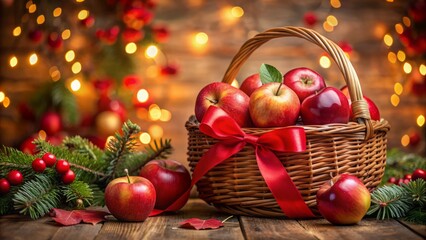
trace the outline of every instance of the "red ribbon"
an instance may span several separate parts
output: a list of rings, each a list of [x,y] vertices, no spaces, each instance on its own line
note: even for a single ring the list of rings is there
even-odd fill
[[[191,185],[189,189],[174,203],[165,210],[154,210],[151,214],[151,216],[173,209],[178,203],[180,199],[188,197],[191,189],[204,175],[216,166],[237,153],[248,143],[253,145],[259,170],[263,177],[267,185],[284,214],[290,218],[305,218],[314,217],[314,215],[308,207],[282,164],[273,151],[282,152],[301,152],[306,150],[306,137],[303,127],[286,127],[270,131],[260,136],[256,136],[245,133],[235,121],[226,112],[219,108],[212,106],[207,111],[199,127],[200,131],[207,135],[216,139],[221,140],[210,148],[200,159],[193,172]]]

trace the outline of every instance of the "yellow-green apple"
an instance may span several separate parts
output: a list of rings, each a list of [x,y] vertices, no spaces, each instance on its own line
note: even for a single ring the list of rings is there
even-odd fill
[[[300,107],[300,101],[295,92],[282,83],[274,82],[269,82],[254,91],[250,97],[249,107],[250,113],[253,123],[256,127],[281,127],[295,124],[299,115]]]
[[[355,176],[348,174],[342,174],[334,177],[330,180],[326,182],[321,186],[316,195],[317,206],[319,211],[323,217],[333,224],[340,225],[349,225],[358,223],[364,216],[370,207],[371,201],[370,193],[363,183]]]
[[[350,109],[348,100],[344,94],[340,90],[333,87],[326,87],[314,94],[307,97],[302,103],[300,112],[303,124],[308,125],[318,125],[334,123],[348,123],[349,119]]]
[[[187,191],[190,186],[191,182],[191,177],[189,172],[182,163],[172,160],[165,159],[163,160],[153,160],[148,162],[141,170],[139,175],[149,180],[153,185],[156,191],[157,195],[156,201],[155,208],[160,210],[164,210],[177,200],[181,195]],[[168,209],[171,211],[176,211],[183,207],[189,199],[187,198],[182,198],[179,203],[174,209]]]
[[[317,92],[326,87],[325,81],[320,74],[311,69],[304,67],[298,67],[300,68],[295,68],[287,72],[284,76],[283,80],[284,84],[291,88],[298,96],[301,103],[307,97]]]
[[[108,184],[105,190],[105,203],[111,214],[119,220],[126,221],[143,221],[147,218],[154,208],[156,197],[156,192],[154,187],[150,181],[145,178],[138,176],[127,176],[114,179]]]
[[[207,85],[201,89],[196,99],[195,108],[195,116],[200,123],[204,115],[208,108],[212,105],[216,106],[222,109],[242,127],[246,127],[251,126],[250,114],[248,109],[249,103],[249,98],[244,92],[239,89],[234,87],[229,84],[221,82],[215,82]]]
[[[251,75],[245,79],[244,80],[241,85],[240,87],[240,91],[241,90],[249,96],[253,93],[252,92],[261,86],[262,86],[262,83],[260,77],[258,73]]]
[[[376,104],[369,98],[365,96],[363,96],[363,98],[366,102],[368,105],[369,110],[371,119],[373,120],[380,121],[380,119],[381,119],[379,110]],[[353,111],[352,113],[352,108],[351,104],[352,104],[350,97],[349,91],[347,86],[345,86],[341,88],[341,90],[345,95],[348,99],[350,106],[350,119],[353,120],[354,120]]]

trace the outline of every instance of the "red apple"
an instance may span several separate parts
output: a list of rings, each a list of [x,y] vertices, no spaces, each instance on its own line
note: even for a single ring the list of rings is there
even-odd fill
[[[370,207],[371,199],[370,193],[363,183],[355,176],[348,174],[341,174],[323,184],[318,191],[316,197],[318,209],[323,217],[333,224],[340,225],[349,225],[358,223],[364,216]]]
[[[184,193],[185,193],[190,186],[191,182],[191,178],[190,174],[183,164],[179,162],[172,160],[152,160],[145,165],[141,170],[139,175],[147,179],[152,183],[155,188],[157,195],[155,207],[157,209],[164,210],[174,202]],[[171,211],[176,211],[183,207],[189,199],[187,198],[183,199],[175,209],[171,209]]]
[[[289,71],[284,75],[283,82],[297,94],[299,98],[301,103],[309,96],[317,92],[326,87],[325,82],[321,75],[314,71],[308,68],[300,67],[301,68],[296,68]]]
[[[367,103],[369,108],[370,116],[372,120],[380,121],[380,119],[381,119],[379,110],[375,103],[369,98],[365,96],[363,96],[364,99]],[[347,86],[345,86],[341,88],[341,90],[345,95],[348,99],[350,105],[351,106],[351,102],[349,91]],[[352,111],[352,107],[351,107],[350,107],[350,119],[353,120],[354,120],[353,112]]]
[[[262,81],[261,83],[260,75],[257,73],[246,78],[242,83],[240,87],[240,91],[241,90],[249,96],[251,95],[253,91],[262,86]]]
[[[326,87],[317,93],[310,96],[305,99],[302,103],[300,112],[302,120],[305,125],[318,125],[334,123],[348,123],[349,119],[350,108],[349,103],[345,95],[339,90],[333,87]]]
[[[249,98],[244,92],[239,89],[234,87],[229,84],[220,82],[214,82],[202,88],[198,95],[196,99],[195,108],[195,113],[197,120],[201,122],[204,115],[208,108],[212,105],[219,107],[229,114],[229,116],[235,120],[240,126],[245,127],[251,126],[250,114],[248,109],[249,105]]]
[[[411,179],[413,180],[420,179],[418,178],[425,180],[426,182],[426,171],[423,169],[417,168],[419,169],[414,170],[411,176],[412,176]]]
[[[300,109],[300,103],[296,93],[284,84],[276,82],[271,82],[266,84],[265,84],[253,92],[250,98],[250,103],[249,108],[251,117],[253,122],[256,127],[283,127],[295,124],[299,115]]]
[[[105,190],[105,203],[111,214],[119,220],[126,221],[143,221],[147,218],[154,208],[156,197],[155,189],[151,182],[143,177],[135,176],[128,176],[114,179],[107,186]]]

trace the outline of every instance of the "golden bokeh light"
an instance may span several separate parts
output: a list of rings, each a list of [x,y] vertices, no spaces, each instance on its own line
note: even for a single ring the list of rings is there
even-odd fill
[[[6,108],[8,108],[11,102],[9,97],[6,96],[3,101],[3,106]]]
[[[404,62],[406,58],[406,55],[404,51],[400,50],[397,52],[397,57],[400,62]]]
[[[412,66],[409,62],[405,62],[403,66],[403,69],[406,74],[410,74],[412,71]]]
[[[28,8],[28,12],[30,13],[34,13],[37,9],[37,8],[36,4],[31,4]]]
[[[239,6],[235,6],[231,8],[231,15],[235,18],[240,18],[244,15],[244,11],[243,8],[242,8]]]
[[[9,61],[9,65],[13,68],[13,67],[17,66],[18,62],[18,60],[16,56],[12,56]]]
[[[66,29],[62,32],[61,37],[62,35],[62,39],[66,40],[70,38],[71,37],[71,33],[70,29]]]
[[[319,63],[321,67],[326,68],[326,69],[331,67],[331,61],[328,56],[321,56],[319,60]]]
[[[137,50],[137,45],[133,42],[131,42],[127,44],[126,43],[125,50],[127,54],[132,54],[136,52]]]
[[[36,22],[40,25],[44,23],[45,21],[45,16],[43,15],[39,15],[36,20]]]
[[[89,15],[89,11],[84,9],[80,11],[79,12],[77,16],[79,20],[83,20],[87,18]]]
[[[0,91],[0,103],[3,102],[6,96],[4,92],[2,91]]]
[[[394,91],[397,95],[401,95],[403,91],[403,87],[401,83],[398,82],[394,84]]]
[[[330,4],[333,8],[337,8],[336,9],[341,7],[341,3],[340,0],[330,0]]]
[[[149,144],[151,141],[151,137],[149,133],[145,132],[144,132],[140,134],[139,139],[142,144]]]
[[[76,62],[72,65],[71,69],[74,74],[77,74],[81,72],[82,68],[82,66],[80,62]]]
[[[194,38],[194,42],[199,45],[203,45],[207,44],[207,43],[209,39],[208,35],[204,32],[199,32],[197,33],[196,33]]]
[[[419,67],[419,73],[424,76],[426,75],[426,65],[425,64],[421,64]]]
[[[390,98],[391,104],[395,107],[397,107],[399,105],[400,101],[400,99],[398,95],[396,94],[392,94],[391,99]]]
[[[74,79],[70,84],[70,87],[72,91],[76,92],[80,90],[81,88],[81,83],[78,79]]]
[[[47,136],[47,134],[44,130],[40,130],[38,133],[38,137],[43,140],[45,140]]]
[[[49,69],[49,73],[52,80],[56,82],[56,81],[60,80],[61,76],[61,74],[58,68],[59,67],[53,66],[50,68]]]
[[[410,143],[410,137],[406,134],[402,136],[401,140],[401,144],[403,147],[407,147]]]
[[[38,57],[36,53],[32,53],[29,58],[29,61],[30,65],[35,65],[38,61]]]
[[[151,125],[148,129],[148,132],[152,138],[153,139],[159,139],[163,137],[164,132],[162,127],[156,124]]]
[[[397,55],[393,52],[389,52],[388,55],[388,61],[392,63],[396,63],[397,59]]]
[[[335,27],[338,25],[338,21],[336,17],[332,15],[328,15],[330,16],[327,16],[326,21],[330,26]]]
[[[403,25],[401,23],[397,23],[395,26],[395,30],[398,34],[402,34],[404,30]]]
[[[142,103],[146,102],[149,98],[149,94],[147,90],[145,89],[140,89],[137,93],[137,100]]]
[[[160,119],[161,117],[161,110],[159,106],[155,104],[151,104],[153,105],[150,105],[149,110],[149,116],[152,121],[156,121]]]
[[[416,121],[418,126],[421,127],[423,127],[425,123],[425,117],[424,115],[420,115],[418,116]]]
[[[411,21],[409,17],[405,16],[401,19],[403,20],[403,24],[408,27],[412,26],[411,25]]]
[[[18,26],[14,28],[12,33],[14,37],[20,36],[20,35],[22,31],[21,27],[19,26]]]
[[[75,52],[72,50],[70,50],[66,52],[65,56],[65,60],[68,62],[72,62],[75,58]]]
[[[170,111],[165,109],[161,109],[161,112],[160,121],[165,122],[167,122],[171,120],[172,116],[171,112]]]
[[[58,7],[54,9],[53,12],[53,16],[55,17],[59,17],[62,13],[62,9],[59,7]]]
[[[384,38],[383,39],[383,40],[385,44],[385,45],[389,46],[389,47],[393,45],[393,39],[391,35],[389,34],[385,34]]]
[[[158,54],[159,50],[157,46],[153,45],[149,45],[151,46],[148,46],[145,52],[145,56],[148,58],[155,58]]]

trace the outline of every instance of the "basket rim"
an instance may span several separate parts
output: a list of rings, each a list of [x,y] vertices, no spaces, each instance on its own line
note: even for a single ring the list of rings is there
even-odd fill
[[[366,101],[364,100],[361,87],[358,76],[351,62],[342,49],[335,43],[314,30],[302,27],[288,26],[271,28],[254,36],[246,41],[240,48],[231,61],[223,77],[222,82],[230,84],[235,78],[240,69],[253,52],[265,43],[272,39],[286,37],[295,37],[306,40],[318,46],[328,53],[337,65],[341,72],[346,83],[350,95],[352,111],[356,121],[366,126],[365,131],[365,140],[373,137],[374,131],[368,105]]]

